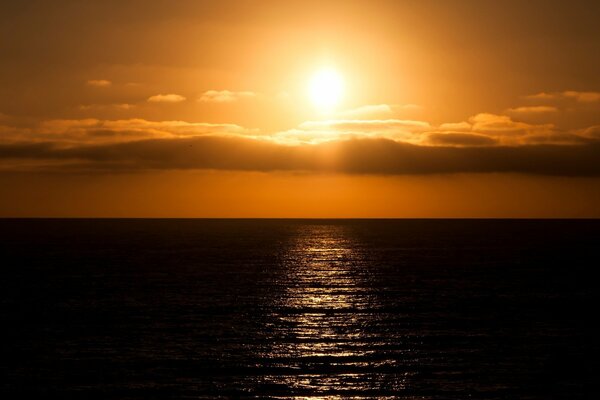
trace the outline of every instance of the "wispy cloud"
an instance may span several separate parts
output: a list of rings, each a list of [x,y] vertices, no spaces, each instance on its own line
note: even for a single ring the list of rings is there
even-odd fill
[[[253,98],[257,96],[255,92],[247,91],[211,90],[205,92],[199,97],[198,101],[203,102],[229,103],[239,101],[239,100]]]
[[[600,125],[596,125],[581,130],[580,133],[583,136],[589,138],[600,140]]]
[[[454,123],[443,123],[439,126],[439,130],[444,131],[469,131],[472,129],[472,125],[468,122],[464,121],[460,122]]]
[[[223,136],[252,136],[257,134],[257,130],[245,128],[235,124],[194,123],[182,121],[152,121],[141,119],[102,120],[94,118],[87,118],[83,119],[58,119],[43,121],[34,128],[21,128],[5,126],[0,132],[4,130],[7,134],[0,138],[0,143],[15,140],[26,142],[52,141],[56,143],[60,143],[64,146],[72,146],[78,144],[86,144],[120,142],[146,139],[191,137],[204,135]]]
[[[136,107],[134,104],[122,103],[116,103],[114,104],[87,104],[78,106],[78,109],[82,111],[91,111],[112,110],[130,110]]]
[[[102,79],[95,79],[91,80],[89,80],[85,83],[89,86],[98,87],[107,87],[112,85],[112,82],[108,80]]]
[[[507,110],[508,113],[517,114],[540,114],[553,113],[558,112],[558,108],[553,106],[524,106],[520,107],[511,108]]]
[[[531,124],[512,120],[509,116],[486,113],[480,113],[470,118],[469,121],[472,131],[477,133],[486,134],[493,136],[522,136],[532,134],[550,134],[555,130],[555,126],[552,124]]]
[[[278,142],[294,144],[303,143],[318,143],[355,138],[385,138],[413,143],[419,140],[418,135],[432,129],[429,123],[422,121],[391,119],[376,120],[368,119],[334,119],[332,120],[308,121],[300,124],[297,128],[278,133],[272,137]]]
[[[540,92],[538,93],[525,96],[524,97],[525,99],[538,100],[549,100],[556,99],[559,95],[559,93],[554,93]]]
[[[481,113],[471,117],[466,121],[455,123],[445,123],[438,126],[434,126],[425,121],[393,119],[375,120],[347,120],[343,119],[333,120],[309,121],[300,124],[297,128],[277,133],[271,137],[280,143],[295,144],[313,144],[351,139],[383,138],[401,142],[419,145],[464,146],[522,145],[535,142],[553,143],[553,139],[562,144],[570,137],[573,143],[579,142],[581,138],[576,134],[568,135],[564,132],[560,132],[553,124],[535,124],[512,120],[510,116],[487,113]]]
[[[159,94],[151,96],[147,99],[148,102],[155,103],[177,103],[185,101],[186,99],[185,97],[177,94]]]
[[[557,100],[572,99],[578,102],[583,103],[587,103],[600,102],[600,92],[590,91],[579,91],[567,90],[569,91],[557,92],[550,92],[552,93],[543,92],[527,96],[525,97],[529,99],[540,100]]]
[[[458,132],[434,132],[426,134],[425,144],[437,146],[491,146],[497,144],[498,140],[489,136],[477,134]]]
[[[587,103],[600,101],[600,92],[586,92],[570,91],[566,91],[562,93],[564,96],[575,99],[579,102]]]

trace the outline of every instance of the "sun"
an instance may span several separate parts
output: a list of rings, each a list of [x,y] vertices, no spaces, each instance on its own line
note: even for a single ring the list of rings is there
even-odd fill
[[[313,104],[320,109],[325,111],[333,109],[340,101],[343,93],[343,81],[342,77],[338,72],[331,68],[325,68],[316,72],[311,78],[309,88],[309,95]]]

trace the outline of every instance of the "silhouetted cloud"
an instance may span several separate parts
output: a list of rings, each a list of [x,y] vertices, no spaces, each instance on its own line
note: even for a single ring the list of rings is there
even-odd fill
[[[17,169],[32,160],[56,169],[128,170],[159,169],[221,169],[266,171],[285,170],[331,171],[350,173],[393,174],[414,174],[472,172],[515,172],[560,175],[598,175],[600,167],[600,130],[597,125],[575,129],[559,128],[551,123],[531,123],[515,120],[507,115],[479,113],[462,122],[444,123],[436,126],[424,121],[394,118],[380,119],[335,119],[307,121],[290,130],[267,133],[233,124],[193,123],[182,121],[152,121],[138,118],[114,120],[103,120],[94,118],[45,120],[33,125],[19,124],[18,120],[3,115],[0,127],[0,157],[4,171],[12,166]],[[391,108],[385,104],[357,108],[352,112],[386,112]],[[524,113],[546,113],[542,109],[531,110],[520,106]]]
[[[95,170],[200,169],[270,171],[303,171],[336,172],[355,174],[423,174],[515,172],[534,174],[574,176],[600,176],[600,142],[588,141],[579,145],[549,145],[460,147],[450,146],[419,146],[386,139],[357,139],[311,145],[290,146],[278,144],[271,141],[238,137],[201,136],[189,138],[153,139],[101,145],[80,145],[67,147],[57,142],[29,143],[13,143],[0,145],[0,159],[19,159],[46,160],[60,162],[77,162],[77,169],[85,168]],[[454,136],[455,142],[473,140],[463,136]],[[57,164],[57,168],[75,168],[70,164]]]

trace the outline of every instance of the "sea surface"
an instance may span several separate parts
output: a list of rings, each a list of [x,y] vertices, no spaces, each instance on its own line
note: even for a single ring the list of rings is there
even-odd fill
[[[598,398],[598,274],[600,266],[600,221],[570,220],[158,220],[9,220],[0,220],[0,279],[1,397],[5,399],[192,399],[215,398],[328,399],[346,398],[461,399],[573,399]]]

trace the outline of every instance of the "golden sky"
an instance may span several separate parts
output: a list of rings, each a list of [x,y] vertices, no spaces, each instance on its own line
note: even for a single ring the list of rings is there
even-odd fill
[[[599,1],[198,1],[25,1],[0,4],[0,216],[269,217],[600,217],[600,17]]]

